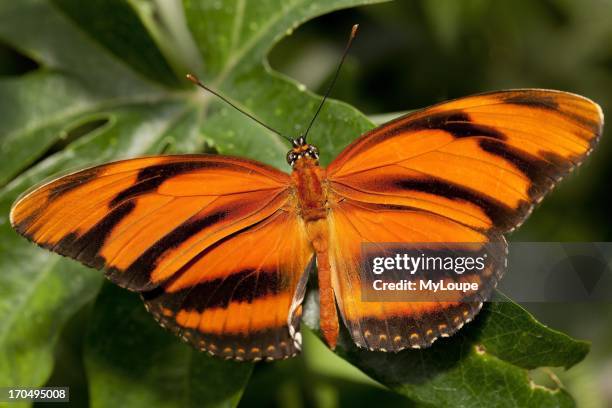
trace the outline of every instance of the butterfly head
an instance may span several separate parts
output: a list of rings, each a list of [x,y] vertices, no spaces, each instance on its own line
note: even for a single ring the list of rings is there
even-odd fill
[[[301,136],[296,139],[292,139],[292,149],[288,152],[286,157],[289,164],[293,167],[297,161],[305,158],[314,160],[318,161],[319,157],[319,153],[318,148],[313,145],[307,143],[305,138]]]

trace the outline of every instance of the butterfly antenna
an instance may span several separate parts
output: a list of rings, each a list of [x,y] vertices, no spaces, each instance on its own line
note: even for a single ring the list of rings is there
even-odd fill
[[[229,105],[262,126],[277,135],[291,142],[292,140],[271,127],[267,125],[247,112],[237,106],[219,93],[203,84],[198,78],[198,77],[192,74],[187,74],[186,77],[191,82],[216,96]]]
[[[353,41],[356,36],[359,25],[355,24],[352,28],[348,41],[346,45],[340,61],[338,65],[333,78],[327,90],[306,130],[303,136],[305,141],[307,136],[316,119],[320,112],[326,100],[330,94],[335,84],[340,72],[342,66],[349,51]]]

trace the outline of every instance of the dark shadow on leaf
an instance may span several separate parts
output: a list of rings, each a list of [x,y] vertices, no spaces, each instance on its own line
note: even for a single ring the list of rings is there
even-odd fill
[[[11,76],[22,76],[38,69],[40,66],[37,62],[15,49],[0,41],[0,77]]]
[[[85,8],[82,1],[75,0],[55,0],[51,2],[84,33],[89,36],[91,40],[107,50],[123,62],[128,64],[145,77],[173,88],[188,87],[188,82],[177,79],[168,62],[160,50],[136,11],[129,2],[123,1],[91,0]],[[156,8],[155,2],[149,2],[150,7]]]
[[[349,380],[345,378],[327,375],[310,369],[305,366],[301,356],[295,358],[270,364],[258,364],[255,369],[252,378],[245,391],[240,406],[247,407],[324,406],[321,401],[335,401],[331,406],[348,407],[354,406],[361,407],[380,407],[394,406],[411,407],[416,405],[406,397],[377,386]]]
[[[104,401],[104,406],[129,406],[137,400],[141,406],[184,403],[185,399],[194,407],[205,401],[212,406],[234,404],[250,376],[252,364],[235,362],[211,357],[184,344],[175,336],[160,327],[146,310],[138,295],[107,283],[98,297],[90,320],[85,349],[87,373],[89,377],[90,391],[93,400]],[[147,390],[145,394],[134,391],[137,387]]]
[[[107,117],[101,117],[99,118],[91,118],[84,122],[70,128],[65,132],[65,137],[63,134],[61,139],[52,146],[53,147],[58,149],[58,151],[61,150],[71,143],[84,136],[102,127],[110,122],[110,119]]]
[[[89,393],[86,374],[83,359],[83,344],[84,340],[83,333],[88,321],[93,304],[87,304],[68,321],[61,334],[55,349],[55,365],[52,374],[44,386],[47,387],[66,387],[69,383],[70,389],[70,402],[58,402],[54,403],[54,408],[77,406],[87,406],[89,399]],[[49,404],[45,402],[34,402],[33,407],[43,407]]]
[[[210,142],[209,141],[205,141],[202,146],[201,149],[199,149],[197,153],[214,154],[219,154],[219,152],[217,148]]]

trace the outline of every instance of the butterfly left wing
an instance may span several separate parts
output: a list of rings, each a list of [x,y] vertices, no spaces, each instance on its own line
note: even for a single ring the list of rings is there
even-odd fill
[[[346,148],[327,168],[330,192],[330,249],[335,278],[334,291],[345,322],[358,345],[375,349],[397,350],[407,346],[426,347],[440,335],[450,335],[478,312],[481,302],[437,302],[413,303],[389,302],[385,304],[362,301],[360,289],[360,246],[354,242],[495,242],[505,246],[502,234],[511,231],[523,222],[537,202],[567,173],[582,162],[594,147],[602,132],[603,116],[600,107],[586,98],[564,92],[529,89],[483,94],[443,103],[407,115],[382,126],[362,136]],[[485,300],[503,271],[503,264],[499,263],[496,270],[483,278],[486,283],[481,297]]]
[[[405,207],[361,202],[337,196],[329,214],[330,235],[329,252],[333,274],[332,283],[342,317],[353,339],[358,346],[373,350],[398,351],[407,347],[418,348],[427,347],[438,337],[451,335],[465,323],[471,320],[491,294],[504,271],[506,250],[506,242],[498,231],[478,231],[446,217]],[[477,283],[480,289],[476,294],[453,292],[441,296],[425,293],[424,298],[408,302],[403,299],[394,299],[387,291],[385,302],[366,299],[366,285],[372,285],[361,269],[364,264],[362,242],[375,246],[381,243],[391,243],[385,246],[378,246],[376,256],[395,257],[394,243],[417,243],[419,249],[445,250],[466,255],[468,251],[475,256],[486,253],[490,261],[482,271],[465,272],[455,278],[439,275],[447,283]],[[468,243],[465,248],[447,243]]]
[[[299,344],[298,328],[306,269],[312,256],[289,186],[289,176],[268,166],[249,160],[213,155],[143,157],[106,164],[64,176],[24,194],[11,209],[11,223],[18,232],[39,245],[98,269],[103,269],[110,280],[119,285],[142,294],[149,309],[161,323],[198,347],[228,358],[243,359],[281,358],[294,354]]]
[[[503,232],[511,231],[522,223],[536,203],[565,175],[583,161],[593,149],[602,133],[603,115],[600,107],[589,99],[566,92],[532,89],[487,93],[446,102],[412,113],[381,126],[362,136],[346,148],[328,167],[328,176],[335,192],[360,201],[404,205],[448,216],[474,228],[485,229],[496,228]]]

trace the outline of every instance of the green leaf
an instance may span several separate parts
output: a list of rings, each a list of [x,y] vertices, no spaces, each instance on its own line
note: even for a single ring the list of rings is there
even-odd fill
[[[33,257],[30,251],[23,252],[14,249],[21,246],[17,237],[8,237],[4,234],[1,245],[3,271],[0,280],[0,311],[3,317],[0,321],[0,386],[41,386],[47,379],[52,371],[54,345],[59,335],[59,330],[79,309],[96,295],[101,279],[96,271],[86,269],[73,262],[57,257],[47,257],[44,253]],[[30,261],[32,265],[25,265],[24,256]]]
[[[304,131],[320,100],[298,83],[271,70],[265,61],[266,54],[279,39],[288,34],[302,22],[317,15],[355,4],[353,0],[317,1],[294,0],[288,1],[273,0],[253,2],[241,0],[222,2],[212,2],[184,0],[187,21],[202,55],[203,71],[199,73],[203,80],[235,101],[243,108],[287,136],[296,137]],[[220,152],[227,154],[245,155],[276,166],[288,172],[289,168],[285,161],[287,146],[281,139],[262,128],[253,127],[252,122],[216,102],[210,109],[209,121],[203,123],[202,132],[212,139]],[[345,146],[357,136],[373,126],[358,110],[340,102],[333,101],[325,106],[309,137],[312,143],[318,146],[321,152],[321,161],[326,165],[334,157],[338,147]],[[359,1],[361,5],[375,1]]]
[[[488,304],[475,320],[452,337],[438,340],[432,347],[424,350],[407,350],[397,354],[363,351],[349,345],[340,353],[350,362],[381,383],[419,403],[442,407],[458,406],[535,407],[572,407],[574,403],[570,395],[562,388],[549,388],[537,384],[531,379],[529,370],[539,367],[570,367],[583,359],[589,351],[588,343],[574,340],[539,323],[522,308],[506,299]]]
[[[181,84],[160,50],[148,33],[144,24],[131,6],[130,2],[118,0],[89,0],[86,8],[82,3],[71,0],[53,0],[53,4],[70,19],[74,21],[83,31],[93,38],[116,57],[147,78],[171,87],[181,86]],[[113,16],[112,20],[100,16]]]
[[[159,326],[146,311],[138,295],[129,293],[111,284],[106,284],[98,298],[90,322],[91,329],[87,335],[86,352],[86,367],[89,374],[91,407],[121,406],[140,407],[228,407],[236,405],[250,376],[253,365],[224,361],[204,354],[181,342],[172,334],[160,330]]]
[[[4,158],[0,165],[0,183],[5,183],[38,158],[62,136],[67,124],[84,115],[102,110],[147,103],[171,96],[163,93],[163,88],[149,81],[119,61],[85,33],[79,30],[61,13],[48,2],[27,0],[19,3],[3,2],[0,6],[0,39],[34,59],[41,65],[40,69],[21,78],[3,80],[0,84],[0,93],[3,97],[0,102],[0,149]]]

